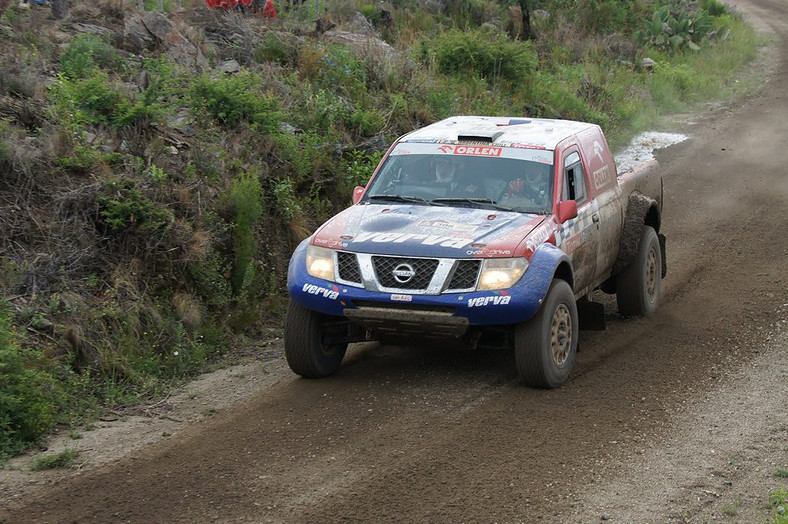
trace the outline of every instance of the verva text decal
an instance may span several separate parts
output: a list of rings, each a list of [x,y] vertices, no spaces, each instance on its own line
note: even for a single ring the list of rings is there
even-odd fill
[[[510,295],[498,295],[494,296],[479,297],[468,299],[468,308],[477,307],[481,307],[486,306],[491,304],[496,306],[509,304],[511,297]]]
[[[336,300],[339,295],[339,290],[335,286],[333,290],[312,284],[307,284],[303,285],[302,291],[309,294],[323,297],[332,300]]]
[[[368,241],[376,243],[403,243],[409,240],[419,241],[423,245],[438,245],[442,247],[448,247],[461,248],[467,245],[470,241],[469,239],[449,236],[405,233],[378,233],[364,232],[356,236],[355,242],[364,242]]]

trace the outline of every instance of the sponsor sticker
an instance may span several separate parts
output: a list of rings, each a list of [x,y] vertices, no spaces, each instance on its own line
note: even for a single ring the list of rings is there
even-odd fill
[[[478,297],[468,299],[468,308],[478,307],[506,305],[510,303],[511,297],[506,291],[499,291],[494,295],[490,296]]]
[[[607,185],[611,182],[612,178],[612,174],[609,165],[604,165],[603,167],[593,172],[592,175],[595,187],[597,190]]]
[[[413,295],[396,294],[392,294],[390,298],[391,298],[392,301],[405,302],[412,302],[413,297],[411,296]]]
[[[336,300],[339,295],[339,288],[335,286],[332,286],[332,289],[326,288],[316,285],[307,283],[303,285],[302,291],[308,294],[319,296],[321,296],[330,300]]]
[[[451,230],[465,232],[471,232],[476,230],[478,226],[474,224],[465,224],[447,221],[445,220],[422,220],[418,225],[423,227],[447,230]]]
[[[455,146],[453,154],[457,155],[478,156],[483,156],[500,157],[502,152],[502,148],[498,147],[462,146]]]
[[[437,245],[444,247],[463,248],[471,241],[469,239],[451,236],[403,233],[382,233],[364,232],[356,236],[355,241],[359,242],[392,243],[399,244],[410,240],[415,241],[420,241],[420,245]]]

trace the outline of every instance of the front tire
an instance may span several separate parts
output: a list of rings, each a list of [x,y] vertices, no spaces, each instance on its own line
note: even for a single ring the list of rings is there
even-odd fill
[[[642,231],[636,258],[616,278],[616,287],[618,310],[622,316],[647,316],[652,314],[656,311],[661,291],[662,263],[662,255],[658,237],[654,229],[649,226],[644,226]]]
[[[328,376],[336,372],[339,367],[347,349],[347,342],[339,343],[328,341],[329,336],[338,337],[342,335],[342,329],[333,329],[329,322],[334,318],[307,309],[291,299],[288,305],[285,323],[284,337],[285,355],[289,366],[293,372],[306,378],[320,378]]]
[[[517,370],[520,381],[527,386],[538,388],[558,388],[566,382],[574,364],[577,349],[579,324],[577,308],[572,289],[566,281],[554,279],[540,309],[533,318],[517,326],[515,333],[515,353]]]

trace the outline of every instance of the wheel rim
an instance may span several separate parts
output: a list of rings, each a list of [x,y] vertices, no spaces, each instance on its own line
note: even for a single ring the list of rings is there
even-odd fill
[[[568,359],[570,351],[572,338],[572,321],[570,312],[568,307],[562,303],[556,309],[552,318],[551,331],[551,352],[554,363],[560,367],[564,365]]]
[[[657,257],[656,252],[653,248],[649,250],[646,271],[646,280],[647,296],[650,303],[653,303],[656,297],[656,291],[658,279]]]

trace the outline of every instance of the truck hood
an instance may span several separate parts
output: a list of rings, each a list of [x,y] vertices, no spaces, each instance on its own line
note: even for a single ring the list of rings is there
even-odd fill
[[[352,206],[325,223],[312,237],[311,244],[354,252],[407,256],[459,258],[522,256],[516,249],[535,228],[545,220],[546,216],[486,209],[413,205],[370,204]]]

